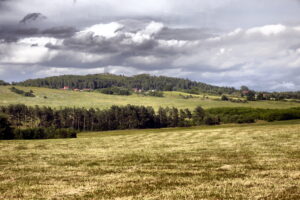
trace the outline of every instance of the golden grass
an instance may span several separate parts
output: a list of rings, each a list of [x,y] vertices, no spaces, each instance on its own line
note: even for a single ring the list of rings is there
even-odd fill
[[[209,96],[209,99],[203,99],[203,95],[193,95],[198,98],[184,99],[179,95],[189,95],[181,92],[165,92],[165,98],[153,97],[148,97],[137,95],[125,96],[111,95],[107,95],[95,92],[82,92],[66,91],[54,89],[27,87],[16,87],[26,91],[33,90],[36,96],[35,98],[26,97],[13,93],[8,89],[12,86],[0,86],[0,105],[18,104],[19,103],[31,106],[39,105],[42,106],[50,106],[55,108],[64,107],[73,107],[98,108],[102,109],[111,107],[113,105],[125,105],[129,104],[136,105],[152,106],[156,111],[161,105],[162,107],[173,106],[179,108],[186,108],[193,109],[199,105],[205,108],[222,107],[243,107],[266,108],[282,108],[299,107],[300,103],[290,102],[263,101],[244,103],[236,103],[221,101],[215,101],[221,97],[216,96]],[[47,95],[47,99],[43,98]]]
[[[300,121],[279,123],[264,123],[252,125],[230,125],[215,127],[200,127],[152,130],[134,130],[86,133],[81,133],[77,139],[41,140],[29,141],[0,141],[0,199],[143,199],[271,199],[300,199]]]

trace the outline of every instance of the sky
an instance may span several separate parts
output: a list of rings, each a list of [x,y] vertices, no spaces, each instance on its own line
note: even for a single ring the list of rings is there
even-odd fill
[[[239,88],[243,84],[253,89],[263,91],[300,91],[300,0],[164,0],[50,0],[0,0],[0,79],[10,82],[36,78],[69,74],[83,75],[87,74],[106,73],[120,74],[130,76],[143,73],[185,78],[215,85]]]

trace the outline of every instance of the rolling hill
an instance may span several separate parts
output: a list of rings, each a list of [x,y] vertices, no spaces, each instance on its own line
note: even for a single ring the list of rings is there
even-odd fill
[[[0,86],[0,105],[19,104],[24,104],[29,106],[33,106],[37,105],[42,106],[49,106],[54,108],[67,107],[74,107],[97,108],[102,109],[107,108],[113,105],[125,105],[129,104],[136,105],[152,106],[156,111],[160,106],[167,107],[186,108],[193,109],[199,105],[204,108],[227,107],[242,107],[265,108],[282,108],[299,107],[300,104],[295,102],[271,101],[250,101],[247,103],[235,103],[227,101],[220,101],[220,96],[214,95],[205,95],[205,99],[202,95],[192,95],[194,98],[185,98],[183,97],[191,95],[186,93],[173,91],[164,91],[164,98],[146,96],[135,94],[128,96],[108,95],[97,92],[79,92],[66,90],[53,89],[37,87],[28,87],[16,86],[16,87],[25,91],[33,91],[36,97],[26,97],[14,93],[9,90],[10,86]]]

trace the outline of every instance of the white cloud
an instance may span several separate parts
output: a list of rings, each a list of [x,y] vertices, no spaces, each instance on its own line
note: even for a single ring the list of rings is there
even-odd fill
[[[255,27],[248,30],[247,31],[246,33],[249,34],[253,34],[258,33],[262,34],[266,36],[275,35],[279,34],[285,31],[286,31],[287,28],[284,26],[280,24],[276,25],[268,25],[261,27]]]
[[[116,22],[111,22],[113,23],[104,24],[100,24],[94,25],[85,29],[77,34],[79,37],[84,36],[91,34],[95,37],[97,36],[101,36],[107,38],[111,38],[116,36],[119,29],[123,28],[123,25],[120,24]]]
[[[56,44],[61,44],[62,41],[54,38],[40,37],[31,37],[29,38],[25,38],[13,43],[0,43],[0,49],[5,49],[5,53],[2,53],[5,55],[0,56],[0,63],[20,64],[24,63],[25,64],[32,64],[42,62],[47,60],[51,60],[56,54],[56,52],[55,51],[51,51],[47,48],[44,46],[49,43]]]
[[[164,26],[163,23],[160,23],[152,21],[151,23],[147,25],[147,27],[143,30],[139,32],[142,34],[144,34],[152,36],[153,35],[158,33],[162,30]]]

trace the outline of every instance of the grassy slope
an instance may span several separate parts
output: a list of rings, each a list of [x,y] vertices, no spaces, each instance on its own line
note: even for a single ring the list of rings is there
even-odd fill
[[[123,105],[130,104],[139,105],[152,106],[156,109],[160,106],[166,107],[167,106],[173,106],[179,108],[188,108],[192,109],[198,105],[200,105],[205,108],[220,107],[245,107],[268,108],[280,108],[299,107],[300,103],[286,102],[265,101],[257,102],[251,102],[244,104],[219,101],[212,100],[220,97],[210,96],[210,99],[203,100],[201,96],[197,96],[200,98],[184,99],[179,96],[180,92],[165,92],[165,98],[151,97],[145,97],[136,95],[128,96],[118,96],[106,95],[94,92],[89,93],[87,92],[80,92],[66,91],[42,88],[26,87],[16,87],[26,91],[33,90],[37,97],[33,98],[25,97],[16,94],[9,91],[10,86],[5,87],[0,85],[0,105],[4,105],[20,103],[33,106],[36,105],[56,107],[74,107],[72,106],[91,108],[89,107],[100,108],[106,108],[112,105]],[[46,99],[42,98],[45,96],[49,97]]]
[[[0,199],[125,199],[169,199],[290,199],[300,199],[300,132],[300,121],[292,121],[268,124],[242,125],[244,126],[232,125],[214,127],[166,129],[158,130],[133,130],[96,133],[81,133],[77,139],[24,141],[0,141]]]

